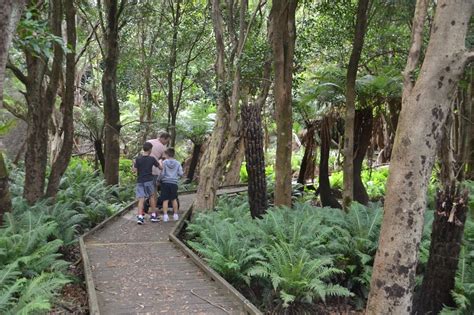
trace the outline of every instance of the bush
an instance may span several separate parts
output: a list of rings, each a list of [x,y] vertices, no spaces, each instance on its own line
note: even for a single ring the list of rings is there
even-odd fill
[[[0,314],[22,314],[47,313],[51,308],[55,297],[63,286],[71,280],[66,275],[66,269],[69,264],[63,260],[60,252],[63,247],[74,243],[78,234],[98,223],[115,212],[122,207],[123,203],[131,200],[130,188],[107,187],[102,179],[87,162],[79,159],[72,159],[69,167],[61,181],[54,205],[50,200],[42,200],[31,206],[22,198],[24,171],[20,168],[12,167],[11,178],[11,190],[13,198],[13,213],[7,213],[4,218],[4,226],[0,228]]]

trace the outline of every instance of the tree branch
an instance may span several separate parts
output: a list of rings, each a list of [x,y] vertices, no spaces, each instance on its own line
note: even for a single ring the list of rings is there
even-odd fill
[[[28,82],[28,79],[26,75],[9,60],[7,62],[6,68],[11,70],[13,73],[17,78],[19,80],[26,86]]]
[[[411,45],[409,51],[407,62],[406,66],[403,73],[404,80],[404,84],[403,99],[409,93],[413,87],[414,83],[414,72],[419,62],[421,50],[423,42],[423,33],[424,25],[427,14],[428,4],[429,0],[417,0],[416,5],[413,23],[411,38]]]

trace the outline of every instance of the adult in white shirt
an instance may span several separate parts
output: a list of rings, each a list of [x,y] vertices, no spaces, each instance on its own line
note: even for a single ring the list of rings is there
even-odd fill
[[[165,132],[164,132],[159,135],[159,137],[155,139],[147,140],[147,142],[151,143],[153,146],[151,150],[150,156],[154,157],[158,162],[161,158],[162,158],[163,154],[167,148],[167,146],[170,141],[171,137],[169,133]],[[159,186],[159,182],[158,179],[161,173],[161,170],[157,167],[153,167],[152,173],[154,176],[154,181],[156,186]],[[155,199],[156,197],[156,191],[154,197]]]

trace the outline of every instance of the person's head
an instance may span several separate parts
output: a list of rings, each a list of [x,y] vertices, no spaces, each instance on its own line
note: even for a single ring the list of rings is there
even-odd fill
[[[169,133],[165,132],[161,133],[159,137],[159,141],[164,145],[166,145],[170,142],[171,136]]]
[[[174,158],[175,154],[175,150],[173,148],[170,148],[166,149],[164,153],[164,157],[167,159],[172,158]]]
[[[143,145],[143,151],[146,153],[150,153],[153,146],[150,142],[145,142]]]

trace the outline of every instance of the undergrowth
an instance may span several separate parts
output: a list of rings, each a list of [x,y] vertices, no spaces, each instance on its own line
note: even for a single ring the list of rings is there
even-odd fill
[[[45,313],[53,307],[56,296],[63,286],[73,279],[66,273],[69,263],[64,260],[61,253],[65,247],[75,243],[79,234],[100,222],[123,206],[124,202],[130,201],[132,196],[130,188],[106,187],[100,176],[84,163],[73,161],[61,181],[60,188],[54,203],[50,200],[42,200],[31,206],[22,198],[24,174],[21,168],[11,168],[11,187],[13,207],[13,212],[5,215],[4,224],[0,229],[0,314],[30,314]]]
[[[364,206],[353,202],[348,212],[337,209],[313,207],[310,203],[296,202],[293,208],[270,208],[262,219],[252,221],[246,196],[220,197],[216,211],[196,214],[187,229],[188,244],[201,255],[218,272],[241,291],[253,302],[266,312],[295,312],[306,311],[311,312],[311,303],[327,303],[327,297],[343,297],[358,309],[363,309],[369,293],[373,262],[377,248],[383,212],[380,203],[374,203]],[[470,218],[465,229],[465,239],[455,289],[453,293],[458,306],[456,310],[445,309],[445,314],[472,314],[474,306],[474,224]],[[417,287],[421,284],[422,276],[428,259],[433,211],[426,211],[425,222],[420,249],[420,259],[418,268]]]

